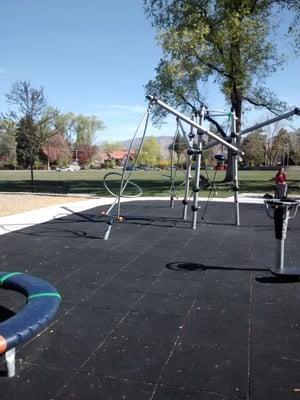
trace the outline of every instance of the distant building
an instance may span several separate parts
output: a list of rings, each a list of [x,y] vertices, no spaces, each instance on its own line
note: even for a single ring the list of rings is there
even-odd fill
[[[117,166],[123,166],[127,158],[128,152],[127,150],[114,150],[110,152],[108,152],[106,153],[110,161],[114,160]],[[131,151],[129,155],[129,161],[133,161],[135,156],[135,151]]]

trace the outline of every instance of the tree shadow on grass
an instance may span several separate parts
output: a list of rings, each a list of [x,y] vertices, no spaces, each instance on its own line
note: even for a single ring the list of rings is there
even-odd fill
[[[67,188],[68,192],[76,194],[80,193],[85,194],[92,194],[100,196],[111,196],[104,187],[102,179],[96,180],[86,180],[82,179],[72,180],[57,180],[53,181],[44,179],[44,181],[39,179],[34,181],[39,192],[52,192],[57,193],[59,189],[54,182],[63,182]],[[154,179],[145,179],[132,177],[131,181],[137,184],[142,188],[144,196],[157,196],[159,195],[168,196],[170,189],[170,182],[167,180],[162,178]],[[274,193],[274,183],[270,182],[255,180],[242,180],[240,183],[240,192],[246,192],[265,193],[267,192]],[[0,191],[5,192],[31,192],[29,181],[23,180],[7,180],[5,181],[0,181]],[[231,183],[216,182],[217,192],[227,197],[231,192]],[[118,194],[120,189],[120,180],[113,179],[105,181],[114,193]],[[296,184],[295,186],[289,186],[289,193],[293,193],[295,194],[300,192],[300,191]],[[135,194],[137,190],[128,186],[126,193],[131,194]],[[178,194],[183,195],[183,187],[178,187]],[[200,191],[205,196],[210,192],[207,190]],[[39,183],[40,188],[37,187]]]

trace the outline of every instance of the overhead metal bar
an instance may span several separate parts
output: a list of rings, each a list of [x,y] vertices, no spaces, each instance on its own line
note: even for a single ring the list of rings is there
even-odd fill
[[[238,136],[243,135],[244,135],[251,132],[279,121],[285,119],[287,119],[295,115],[296,115],[300,116],[300,108],[297,107],[293,109],[293,110],[276,117],[254,125],[241,131]],[[220,142],[216,141],[215,142],[211,142],[202,147],[204,151],[205,150],[215,146],[219,144],[219,143]],[[225,141],[229,142],[233,139],[230,137],[224,139]]]
[[[268,120],[261,123],[256,124],[251,127],[245,129],[240,132],[240,135],[243,135],[261,128],[263,127],[279,121],[283,119],[286,119],[290,117],[295,115],[299,115],[300,117],[300,109],[296,107],[295,109],[291,111],[273,118]]]
[[[243,152],[236,147],[226,141],[226,140],[219,137],[215,134],[197,123],[197,122],[190,119],[183,114],[174,109],[156,97],[151,95],[146,95],[147,99],[151,101],[154,104],[156,104],[160,106],[183,121],[199,130],[202,134],[206,134],[211,137],[215,139],[218,143],[222,144],[226,147],[238,153],[243,154]]]

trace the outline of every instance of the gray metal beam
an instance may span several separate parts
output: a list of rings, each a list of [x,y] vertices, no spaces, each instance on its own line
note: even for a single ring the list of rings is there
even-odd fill
[[[297,107],[291,111],[281,115],[268,120],[261,123],[256,124],[250,127],[243,130],[239,133],[239,136],[242,135],[246,134],[261,128],[263,127],[279,121],[283,119],[286,119],[292,116],[296,115],[300,116],[300,108]],[[215,142],[211,142],[202,147],[204,151],[205,150],[215,146],[219,144],[219,143],[220,142],[216,141]],[[225,141],[230,142],[232,138],[230,137],[224,139]]]
[[[243,154],[243,152],[241,151],[236,147],[229,143],[225,140],[224,139],[219,137],[194,121],[190,119],[183,114],[179,112],[160,100],[156,97],[151,95],[147,95],[147,99],[151,101],[154,104],[156,104],[160,106],[183,121],[199,130],[202,134],[206,134],[211,137],[215,139],[218,143],[222,144],[228,148],[238,153]]]

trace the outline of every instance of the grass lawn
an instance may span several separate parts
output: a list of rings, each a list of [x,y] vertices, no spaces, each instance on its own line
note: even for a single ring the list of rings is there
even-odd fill
[[[64,182],[68,187],[68,193],[74,193],[91,194],[99,196],[106,196],[108,195],[103,185],[103,177],[109,172],[118,172],[118,170],[83,170],[75,172],[39,171],[34,171],[34,178],[40,187],[38,191],[42,192],[47,190],[51,192],[55,191],[56,182]],[[170,171],[146,170],[148,171],[135,171],[132,173],[131,180],[141,186],[143,190],[143,195],[148,196],[169,196],[170,180]],[[273,193],[273,187],[274,183],[271,179],[275,176],[275,171],[242,171],[239,172],[240,188],[240,193]],[[0,171],[0,192],[23,192],[30,191],[30,171],[25,170],[23,171]],[[288,171],[289,195],[300,194],[300,171]],[[226,173],[219,171],[216,176],[217,188],[217,197],[226,197],[232,195],[230,184],[221,183]],[[107,181],[109,185],[114,191],[118,191],[119,187],[120,177],[112,175]],[[176,175],[176,182],[180,185],[184,179],[184,171],[178,171]],[[177,192],[178,196],[182,196],[184,192],[184,186],[179,186]],[[208,191],[201,191],[200,196],[207,196]],[[209,171],[209,176],[212,178],[214,171]],[[128,190],[131,190],[128,185]]]

